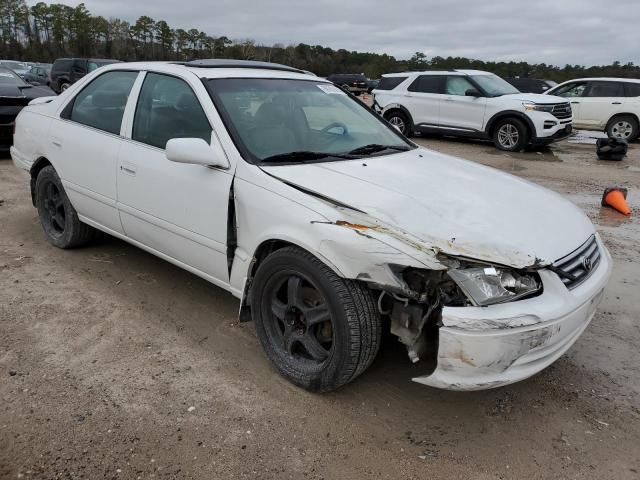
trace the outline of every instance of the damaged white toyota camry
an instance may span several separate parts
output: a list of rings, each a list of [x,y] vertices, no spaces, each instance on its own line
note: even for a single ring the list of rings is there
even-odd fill
[[[60,248],[78,247],[90,241],[96,229],[130,242],[229,291],[241,299],[240,319],[252,319],[267,356],[284,377],[310,391],[331,391],[363,374],[377,355],[384,322],[406,347],[419,383],[447,389],[470,390],[490,388],[522,380],[547,367],[571,347],[590,322],[611,272],[611,258],[590,221],[578,208],[555,193],[496,170],[417,147],[361,103],[328,82],[292,68],[266,63],[219,60],[174,64],[147,63],[117,64],[100,68],[58,96],[35,100],[17,118],[12,158],[16,166],[29,172],[32,197],[48,241]]]

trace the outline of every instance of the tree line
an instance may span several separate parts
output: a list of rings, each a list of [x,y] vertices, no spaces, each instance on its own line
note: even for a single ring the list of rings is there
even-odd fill
[[[94,15],[81,3],[75,7],[62,4],[41,2],[29,7],[24,0],[0,0],[0,58],[49,63],[60,57],[90,57],[119,59],[124,61],[147,60],[178,61],[205,58],[228,58],[276,62],[311,71],[320,76],[327,76],[333,73],[363,73],[372,79],[386,73],[410,70],[467,68],[490,71],[501,76],[533,77],[559,81],[580,77],[607,76],[640,78],[640,68],[632,63],[622,64],[617,61],[605,66],[566,65],[562,67],[544,64],[530,64],[526,62],[492,62],[459,57],[428,57],[419,51],[406,61],[386,54],[351,51],[301,43],[297,45],[261,45],[250,39],[231,39],[223,35],[214,35],[195,29],[172,28],[166,20],[155,20],[148,16],[141,16],[133,23],[114,17],[108,18]]]

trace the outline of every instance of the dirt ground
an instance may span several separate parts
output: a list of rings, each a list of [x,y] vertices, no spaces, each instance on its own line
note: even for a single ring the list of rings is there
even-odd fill
[[[640,478],[640,373],[638,349],[640,342],[640,144],[634,144],[624,162],[598,162],[591,144],[566,142],[535,152],[505,155],[486,143],[428,137],[415,140],[424,146],[499,168],[551,188],[578,204],[597,225],[616,262],[613,277],[595,320],[571,351],[543,373],[518,384],[486,392],[458,393],[433,389],[410,382],[413,370],[401,346],[389,339],[371,369],[349,386],[329,395],[313,395],[295,388],[279,377],[262,352],[251,324],[237,324],[237,301],[230,295],[200,279],[119,240],[108,238],[89,248],[63,252],[46,243],[24,179],[7,158],[0,160],[0,478],[124,478],[395,479],[617,479]],[[634,215],[629,219],[599,206],[603,188],[614,185],[629,187]]]

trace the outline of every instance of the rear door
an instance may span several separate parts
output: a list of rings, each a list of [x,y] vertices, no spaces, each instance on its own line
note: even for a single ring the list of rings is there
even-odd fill
[[[625,97],[624,82],[612,81],[590,81],[581,102],[581,115],[582,121],[586,127],[598,129],[604,129],[608,122],[614,115],[623,111]]]
[[[466,96],[466,92],[471,89],[477,90],[477,87],[468,80],[465,76],[459,75],[447,75],[446,82],[445,94],[440,105],[440,125],[441,127],[473,132],[482,131],[484,126],[484,121],[487,99],[483,97]]]
[[[435,127],[439,126],[440,105],[444,91],[445,85],[445,75],[422,75],[418,77],[408,86],[406,99],[404,100],[405,106],[411,114],[414,124],[419,127]]]
[[[63,109],[58,120],[52,122],[50,133],[51,148],[50,153],[52,163],[56,168],[71,201],[81,217],[97,224],[108,230],[118,233],[123,233],[116,207],[116,163],[122,143],[121,133],[123,116],[130,92],[139,73],[132,71],[109,71],[97,77],[81,90]]]
[[[165,145],[171,138],[202,138],[208,143],[212,143],[212,127],[205,110],[214,111],[214,107],[202,83],[159,73],[148,72],[136,88],[139,92],[136,105],[118,161],[118,206],[125,234],[156,252],[178,261],[181,265],[221,286],[228,285],[229,278],[226,247],[229,197],[233,175],[232,171],[196,165],[171,162],[165,156]],[[225,154],[222,148],[218,148],[220,156]],[[214,134],[214,144],[219,145]]]

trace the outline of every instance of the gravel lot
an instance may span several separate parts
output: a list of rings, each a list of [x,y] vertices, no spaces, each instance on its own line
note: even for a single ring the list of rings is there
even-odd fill
[[[551,188],[580,205],[597,225],[615,260],[614,275],[596,319],[570,352],[546,371],[523,383],[486,392],[458,393],[435,390],[409,382],[413,371],[401,346],[390,338],[371,369],[350,386],[330,395],[311,395],[290,385],[267,363],[250,324],[236,323],[237,301],[230,295],[192,275],[123,242],[108,238],[89,248],[63,252],[46,243],[24,180],[8,159],[0,159],[0,478],[178,478],[407,479],[640,478],[640,370],[638,363],[640,304],[640,144],[634,145],[624,162],[598,162],[591,144],[565,142],[540,151],[515,154],[500,153],[487,143],[428,137],[415,139],[424,146],[499,168]],[[630,219],[599,206],[603,188],[614,185],[628,186],[634,214]]]

